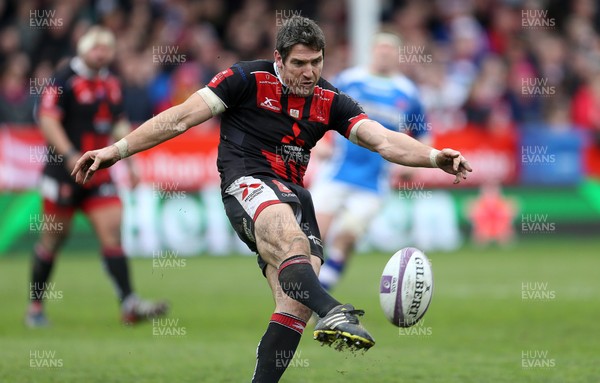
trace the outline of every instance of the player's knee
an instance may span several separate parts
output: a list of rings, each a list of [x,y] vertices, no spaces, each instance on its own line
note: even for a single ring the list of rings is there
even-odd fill
[[[262,220],[257,226],[255,230],[256,234],[256,240],[258,251],[266,262],[277,266],[284,260],[295,255],[304,255],[308,256],[310,252],[310,247],[308,239],[296,221],[294,216],[290,214],[290,216],[285,219],[273,215],[271,220]]]
[[[276,312],[284,312],[299,318],[305,322],[309,320],[312,314],[312,310],[302,304],[298,302],[293,300],[288,300],[285,304],[277,305]]]
[[[61,248],[62,244],[66,241],[68,234],[67,229],[51,233],[42,233],[38,242],[38,246],[40,246],[42,250],[48,253],[54,254]]]
[[[307,237],[303,232],[299,231],[300,232],[295,233],[290,236],[289,242],[287,248],[289,249],[287,253],[285,258],[296,255],[306,255],[306,256],[310,255],[310,246],[309,241]]]
[[[284,235],[271,237],[261,241],[257,241],[257,245],[259,252],[265,261],[277,267],[284,261],[292,256],[303,255],[308,256],[310,253],[310,247],[307,236],[300,230],[296,232],[289,232]]]

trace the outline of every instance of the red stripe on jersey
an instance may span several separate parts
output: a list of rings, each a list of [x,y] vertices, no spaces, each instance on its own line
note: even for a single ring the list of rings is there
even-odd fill
[[[306,98],[302,97],[297,97],[289,96],[288,99],[288,105],[287,114],[293,118],[300,120],[303,116],[303,109],[305,104]]]
[[[260,151],[265,157],[271,166],[272,170],[278,175],[282,177],[283,179],[288,180],[288,176],[286,167],[283,158],[278,154],[273,153],[265,150]]]
[[[257,89],[256,103],[258,107],[264,109],[277,113],[281,113],[282,108],[280,99],[282,92],[282,86],[276,76],[268,72],[260,72],[252,72],[255,78]]]
[[[289,163],[291,172],[292,182],[300,186],[304,187],[303,180],[307,167],[306,165],[297,165],[295,162],[291,161]]]
[[[305,327],[306,323],[300,319],[285,313],[273,313],[270,322],[274,322],[289,328],[301,334],[302,334]]]
[[[299,165],[294,161],[286,161],[281,155],[266,151],[265,149],[260,152],[265,156],[271,167],[274,172],[285,180],[289,181],[300,186],[304,187],[303,178],[305,174],[307,169],[307,165]],[[287,173],[289,168],[289,174]]]
[[[356,123],[362,120],[367,119],[368,119],[368,116],[364,113],[362,113],[358,115],[349,119],[350,123],[345,133],[345,137],[348,138],[352,129]]]
[[[329,124],[330,112],[335,94],[335,92],[317,86],[315,87],[310,110],[309,121],[320,122],[318,123]]]
[[[208,86],[212,88],[216,88],[224,79],[232,75],[233,75],[233,71],[229,68],[225,70],[221,72],[220,72],[213,77],[209,83]]]

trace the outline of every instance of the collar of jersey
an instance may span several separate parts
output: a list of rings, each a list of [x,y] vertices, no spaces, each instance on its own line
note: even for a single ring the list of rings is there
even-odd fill
[[[278,68],[276,64],[276,62],[273,62],[274,71],[278,80],[279,80],[281,84],[287,88],[287,86],[284,82],[282,78]]]
[[[87,66],[84,62],[80,57],[75,57],[71,60],[70,65],[71,67],[76,74],[82,77],[89,79],[96,77],[96,72]],[[97,76],[101,78],[107,77],[108,73],[108,68],[102,68],[97,72]]]

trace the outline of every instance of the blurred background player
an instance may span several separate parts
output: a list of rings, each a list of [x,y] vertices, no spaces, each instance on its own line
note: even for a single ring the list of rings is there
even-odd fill
[[[76,184],[69,175],[81,153],[110,143],[112,139],[118,139],[129,133],[130,127],[124,116],[121,89],[118,80],[107,70],[115,54],[115,38],[109,30],[99,27],[93,27],[79,39],[77,46],[77,56],[56,73],[53,83],[45,89],[38,112],[39,125],[48,145],[48,154],[41,182],[41,193],[43,197],[43,220],[52,221],[53,225],[44,225],[38,242],[34,248],[33,263],[30,288],[30,305],[26,315],[26,324],[32,328],[48,325],[43,308],[43,298],[56,256],[68,235],[73,215],[77,209],[81,209],[92,224],[101,246],[104,265],[116,288],[121,307],[122,321],[127,324],[161,315],[168,310],[165,302],[153,303],[139,299],[134,293],[130,279],[127,259],[121,246],[121,219],[122,209],[115,185],[108,170],[100,171],[92,182],[83,186]],[[129,162],[128,167],[132,184],[137,182],[133,168]]]
[[[313,199],[320,229],[325,242],[327,258],[319,276],[321,284],[327,289],[334,287],[339,280],[358,240],[365,234],[371,222],[378,212],[389,187],[389,163],[376,153],[336,136],[333,144],[332,155],[312,190]],[[399,49],[401,42],[397,35],[390,33],[378,33],[374,37],[370,65],[366,67],[354,67],[341,72],[334,81],[335,86],[359,102],[369,116],[390,130],[403,132],[422,139],[426,130],[423,108],[419,100],[416,85],[399,71]],[[329,150],[321,148],[321,152],[325,153]],[[400,171],[399,166],[394,171]]]

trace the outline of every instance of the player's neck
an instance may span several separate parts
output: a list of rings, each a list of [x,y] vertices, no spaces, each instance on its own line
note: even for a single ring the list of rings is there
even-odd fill
[[[104,77],[107,73],[107,69],[103,68],[96,70],[87,65],[84,60],[80,57],[77,56],[72,59],[70,64],[72,69],[80,76],[86,78],[93,78],[97,76]]]

